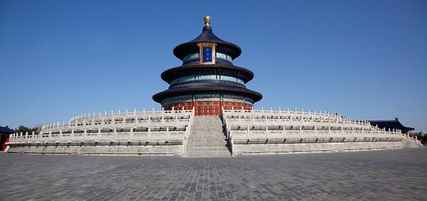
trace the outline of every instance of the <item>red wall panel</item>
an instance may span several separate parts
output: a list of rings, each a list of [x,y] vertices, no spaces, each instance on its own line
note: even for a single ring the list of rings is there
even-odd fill
[[[181,109],[190,110],[194,107],[195,109],[195,115],[199,116],[200,115],[220,115],[221,113],[221,108],[228,109],[240,109],[251,110],[252,108],[252,104],[238,102],[222,101],[197,101],[193,102],[185,102],[173,104],[166,107],[165,108],[165,109],[170,110],[173,108],[177,110]]]

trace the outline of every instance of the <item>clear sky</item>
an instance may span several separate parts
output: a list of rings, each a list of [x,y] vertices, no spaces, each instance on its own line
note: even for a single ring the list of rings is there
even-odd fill
[[[398,117],[402,122],[419,130],[427,130],[427,2],[422,0],[332,1],[149,1],[63,1],[56,0],[29,1],[0,0],[0,125],[14,127],[21,125],[31,126],[52,121],[65,121],[74,115],[80,113],[126,110],[159,107],[151,98],[154,93],[167,88],[167,84],[160,79],[160,72],[181,64],[171,51],[177,45],[192,39],[201,32],[203,15],[212,16],[213,30],[222,39],[236,43],[242,48],[242,54],[234,63],[248,68],[255,73],[255,78],[247,86],[262,93],[265,97],[256,106],[302,108],[309,110],[337,112],[354,119],[391,119]]]

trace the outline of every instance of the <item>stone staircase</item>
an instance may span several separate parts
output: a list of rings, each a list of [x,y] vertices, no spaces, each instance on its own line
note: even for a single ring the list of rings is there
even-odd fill
[[[186,149],[186,156],[189,157],[201,158],[220,157],[232,157],[226,145],[225,137],[223,131],[222,126],[222,122],[218,116],[195,116],[193,122],[190,136],[189,136]]]
[[[405,148],[419,148],[423,147],[423,146],[420,141],[416,139],[411,137],[405,136],[405,139],[402,141],[404,149]]]

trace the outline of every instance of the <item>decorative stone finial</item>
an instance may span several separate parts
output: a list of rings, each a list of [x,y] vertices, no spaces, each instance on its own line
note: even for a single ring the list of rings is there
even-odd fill
[[[211,20],[210,16],[205,16],[203,17],[204,25],[204,26],[209,27],[211,26]]]

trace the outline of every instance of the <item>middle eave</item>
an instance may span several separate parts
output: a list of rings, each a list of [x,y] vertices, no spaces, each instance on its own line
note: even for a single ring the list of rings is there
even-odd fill
[[[245,68],[232,65],[220,64],[190,64],[188,65],[184,65],[172,68],[165,71],[161,74],[161,78],[165,81],[169,83],[173,80],[177,78],[182,76],[191,75],[197,72],[205,72],[214,70],[215,71],[220,71],[224,74],[234,76],[244,80],[245,83],[253,79],[254,75],[253,72]]]

